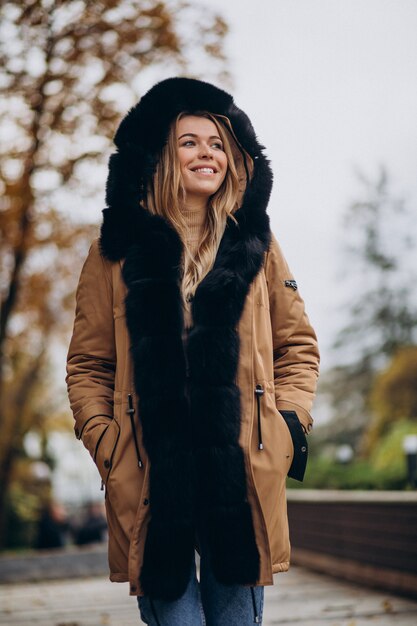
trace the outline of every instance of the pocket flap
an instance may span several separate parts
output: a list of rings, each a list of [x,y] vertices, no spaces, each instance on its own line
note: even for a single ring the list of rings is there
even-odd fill
[[[292,463],[288,472],[288,476],[301,482],[304,478],[307,463],[308,453],[308,445],[305,433],[296,412],[293,411],[279,410],[284,419],[289,429],[294,447],[294,455]]]

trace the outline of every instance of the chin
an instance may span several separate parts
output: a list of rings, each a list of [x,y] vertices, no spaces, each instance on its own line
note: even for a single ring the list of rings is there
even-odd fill
[[[203,189],[194,189],[191,193],[195,195],[207,196],[207,198],[211,196],[217,192],[218,188],[219,187],[213,187],[209,188],[207,187]]]
[[[218,187],[206,188],[208,187],[205,188],[198,188],[186,189],[186,194],[189,198],[193,197],[206,198],[207,200],[218,191]]]

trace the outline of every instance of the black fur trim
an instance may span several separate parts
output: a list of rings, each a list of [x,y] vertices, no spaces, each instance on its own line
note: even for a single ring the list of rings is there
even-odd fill
[[[214,574],[224,584],[254,584],[259,577],[260,561],[247,494],[244,455],[239,445],[240,421],[240,392],[235,383],[239,359],[239,339],[237,328],[251,283],[261,268],[270,240],[269,218],[266,211],[272,184],[272,173],[248,117],[235,104],[229,94],[206,82],[183,78],[172,78],[157,84],[128,112],[114,137],[118,151],[110,157],[106,196],[108,208],[104,209],[100,238],[101,253],[112,262],[124,258],[123,277],[128,289],[126,300],[126,322],[130,334],[135,383],[146,448],[150,462],[150,518],[140,579],[144,593],[154,598],[175,600],[185,591],[193,558],[194,534],[197,525],[205,524]],[[190,392],[187,398],[184,345],[182,341],[183,319],[180,295],[180,267],[182,244],[177,233],[163,217],[150,215],[140,204],[147,181],[152,176],[171,123],[179,112],[203,109],[228,116],[238,140],[254,160],[254,174],[247,186],[241,207],[235,214],[237,225],[229,217],[213,268],[198,287],[192,303],[193,327],[186,347],[190,370]]]

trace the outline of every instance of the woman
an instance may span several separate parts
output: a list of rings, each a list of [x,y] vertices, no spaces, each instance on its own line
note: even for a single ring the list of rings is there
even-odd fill
[[[117,152],[110,157],[106,208],[99,238],[93,242],[79,280],[75,323],[67,360],[67,384],[77,434],[92,455],[102,479],[109,529],[110,580],[130,583],[130,595],[137,595],[143,619],[150,624],[201,624],[203,610],[207,625],[261,623],[264,586],[273,584],[273,573],[288,570],[290,553],[285,494],[286,474],[302,481],[307,457],[306,434],[312,427],[310,412],[316,385],[319,358],[316,339],[294,280],[271,229],[266,211],[273,175],[249,120],[229,94],[203,81],[174,77],[156,84],[124,118],[115,136]],[[195,547],[201,554],[200,584],[195,578]]]

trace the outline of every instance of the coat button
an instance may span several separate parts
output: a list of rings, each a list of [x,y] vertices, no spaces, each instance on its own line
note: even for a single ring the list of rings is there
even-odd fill
[[[110,460],[106,459],[104,462],[104,466],[105,468],[109,468],[110,466]]]
[[[143,501],[143,503],[145,506],[149,504],[149,499],[147,498],[146,497]]]
[[[301,448],[301,452],[305,453],[307,450],[306,446],[302,446]]]

